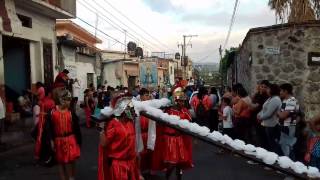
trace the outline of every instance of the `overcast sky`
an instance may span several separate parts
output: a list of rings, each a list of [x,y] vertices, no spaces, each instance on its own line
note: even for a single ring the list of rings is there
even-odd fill
[[[128,32],[127,41],[135,41],[147,51],[170,52],[175,52],[182,51],[176,46],[183,41],[182,35],[196,34],[200,36],[191,39],[192,48],[188,47],[187,52],[194,62],[219,62],[218,50],[219,44],[223,45],[226,38],[235,1],[236,0],[93,0],[89,1],[85,0],[77,0],[77,16],[89,23],[95,26],[96,22],[96,14],[91,11],[97,11],[98,17],[98,29],[105,33],[97,32],[97,36],[105,42],[98,47],[103,49],[122,50],[124,49],[123,45],[107,37],[105,34],[109,35],[121,42],[125,42],[125,34],[118,29],[124,29]],[[239,0],[240,2],[236,16],[235,22],[227,48],[233,46],[239,46],[250,28],[271,25],[275,23],[275,18],[274,13],[268,8],[268,0]],[[94,34],[94,29],[78,20],[76,22],[80,24]],[[119,11],[140,27],[137,27],[125,17],[118,12]],[[112,8],[109,3],[118,10]],[[144,30],[152,36],[151,38]]]

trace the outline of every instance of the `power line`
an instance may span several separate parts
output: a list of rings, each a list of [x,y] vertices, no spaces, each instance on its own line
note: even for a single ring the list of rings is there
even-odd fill
[[[123,33],[124,33],[124,29],[119,25],[109,18],[102,13],[97,9],[91,5],[87,3],[84,1],[86,4],[86,5],[82,3],[84,2],[78,1],[79,3],[90,11],[94,13],[98,12],[103,15],[102,19],[109,24],[114,28],[118,30]],[[133,40],[141,42],[145,42],[141,40],[132,34],[128,32],[127,31],[129,38],[130,36]],[[154,46],[152,43],[150,47],[154,47],[152,48],[157,49],[160,47]],[[149,45],[144,45],[147,47],[149,47]],[[142,43],[145,44],[147,43]],[[91,7],[88,7],[89,6]]]
[[[150,43],[148,44],[154,47],[152,48],[157,47],[154,49],[160,49],[158,50],[163,49],[159,46],[158,46],[144,37],[144,36],[140,34],[128,26],[115,16],[110,12],[104,8],[100,6],[99,5],[95,0],[92,1],[104,11],[106,12],[118,21],[124,26],[126,27],[137,35],[139,36],[147,42]],[[109,18],[107,16],[100,12],[101,14],[108,19],[113,23],[117,25],[118,27],[122,28],[124,27],[122,27]],[[133,36],[139,40],[137,41],[140,41],[139,39],[140,38],[138,38],[131,33],[128,32],[129,35],[130,33],[132,37]],[[99,11],[95,8],[93,8],[97,11]],[[145,42],[143,41],[141,41],[141,42]],[[92,7],[91,4],[90,6]],[[148,43],[143,43],[146,44]]]
[[[154,47],[156,47],[157,50],[157,48],[159,49],[163,49],[159,46],[158,46],[150,41],[140,34],[128,26],[119,19],[114,15],[110,12],[104,8],[100,6],[99,5],[95,0],[93,0],[94,3],[101,8],[110,15],[118,21],[124,26],[128,28],[127,29],[131,30],[133,32],[149,43]],[[109,17],[108,19],[114,23],[114,21],[112,21]],[[104,17],[106,17],[105,14]],[[103,14],[102,12],[101,14]]]
[[[116,42],[121,44],[124,45],[125,45],[125,44],[113,37],[105,33],[101,30],[97,28],[93,25],[84,20],[79,17],[77,17],[77,19],[84,23],[93,28],[96,28],[97,30],[98,31],[106,36],[110,38]]]
[[[228,43],[231,33],[235,20],[235,19],[237,8],[239,4],[239,0],[235,0],[235,3],[232,16],[231,19],[230,25],[229,27],[227,36],[224,44],[223,49],[225,49]]]
[[[103,0],[111,7],[121,15],[130,22],[137,27],[146,34],[156,41],[160,44],[167,48],[169,50],[176,51],[172,49],[171,48],[164,44],[159,40],[155,37],[150,34],[142,28],[129,18],[123,13],[119,10],[106,0]]]

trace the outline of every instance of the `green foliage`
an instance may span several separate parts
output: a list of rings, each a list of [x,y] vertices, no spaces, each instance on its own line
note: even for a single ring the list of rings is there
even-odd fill
[[[237,48],[232,47],[228,50],[229,49],[226,49],[223,57],[222,58],[220,62],[220,67],[219,71],[222,77],[224,82],[226,81],[227,77],[227,73],[228,69],[234,60],[235,56],[235,52],[239,49]]]

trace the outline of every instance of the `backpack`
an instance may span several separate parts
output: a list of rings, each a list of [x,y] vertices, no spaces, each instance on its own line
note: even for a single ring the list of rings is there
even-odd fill
[[[198,120],[203,119],[206,117],[206,112],[207,112],[203,103],[202,100],[199,100],[199,103],[197,107],[196,106],[196,110],[195,114],[196,112],[196,117]]]

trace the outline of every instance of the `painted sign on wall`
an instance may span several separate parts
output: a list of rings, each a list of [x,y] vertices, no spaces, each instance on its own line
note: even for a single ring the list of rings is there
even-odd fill
[[[157,87],[158,83],[157,66],[156,62],[142,62],[144,63],[140,63],[140,80],[141,86],[146,87]]]
[[[280,47],[266,47],[265,50],[266,54],[279,55],[280,53]]]

